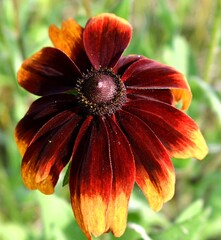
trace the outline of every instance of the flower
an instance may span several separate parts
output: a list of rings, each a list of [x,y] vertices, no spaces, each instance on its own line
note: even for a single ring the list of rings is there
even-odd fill
[[[107,231],[112,231],[115,236],[119,237],[124,233],[127,220],[128,203],[135,181],[143,192],[153,210],[159,210],[165,202],[171,199],[174,194],[175,175],[171,157],[183,158],[194,157],[200,159],[204,158],[207,153],[207,146],[196,123],[182,111],[189,107],[191,100],[191,92],[188,84],[184,76],[173,68],[139,55],[121,56],[131,40],[132,28],[127,21],[112,14],[105,13],[91,18],[83,29],[78,23],[71,19],[64,21],[60,29],[53,25],[49,29],[49,35],[55,47],[44,48],[23,62],[18,72],[18,83],[28,91],[42,97],[33,102],[24,118],[18,124],[15,131],[15,136],[18,147],[23,157],[21,171],[25,185],[30,189],[37,189],[46,194],[52,193],[63,168],[70,162],[69,183],[72,207],[77,221],[87,238],[91,239],[92,234],[98,236]],[[182,101],[182,110],[176,109],[175,103]]]

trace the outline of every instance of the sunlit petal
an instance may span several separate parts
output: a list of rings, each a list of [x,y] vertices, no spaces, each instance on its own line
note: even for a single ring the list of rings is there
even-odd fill
[[[198,159],[203,159],[208,152],[208,148],[204,139],[198,127],[194,121],[184,113],[170,105],[154,100],[148,99],[150,100],[141,100],[128,102],[128,106],[123,107],[140,118],[149,126],[164,145],[168,151],[171,157],[184,158],[194,157]]]
[[[109,152],[108,136],[103,122],[98,118],[93,120],[89,127],[90,117],[80,129],[74,148],[72,164],[70,174],[70,183],[69,181],[72,205],[76,218],[86,235],[94,234],[94,236],[98,236],[105,232],[107,223],[106,214],[111,195],[113,175]]]

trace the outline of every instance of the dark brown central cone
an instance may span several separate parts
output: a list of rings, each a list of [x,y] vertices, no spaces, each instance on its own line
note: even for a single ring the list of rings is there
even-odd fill
[[[77,89],[79,101],[85,111],[91,114],[98,115],[103,115],[107,114],[109,115],[113,113],[122,106],[122,105],[126,100],[126,92],[125,87],[123,83],[120,78],[109,69],[100,69],[98,70],[93,70],[87,73],[89,74],[84,74],[82,78],[78,80],[76,89]]]
[[[116,93],[117,89],[117,87],[113,77],[110,76],[102,73],[99,73],[94,76],[90,78],[86,81],[85,82],[82,87],[82,93],[83,91],[85,97],[90,101],[97,104],[103,103],[111,101],[114,97]]]

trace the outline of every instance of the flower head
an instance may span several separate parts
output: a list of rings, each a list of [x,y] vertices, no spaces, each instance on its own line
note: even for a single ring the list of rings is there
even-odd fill
[[[37,189],[46,194],[52,193],[63,168],[70,162],[69,183],[72,207],[77,221],[87,238],[91,240],[91,234],[98,236],[107,231],[112,231],[115,236],[121,236],[125,229],[127,220],[128,202],[135,182],[140,187],[147,199],[152,209],[159,210],[165,202],[173,197],[175,179],[173,165],[170,158],[175,157],[184,158],[193,157],[201,159],[207,154],[207,146],[195,122],[182,111],[188,108],[191,101],[191,92],[188,84],[184,76],[173,68],[142,56],[135,55],[121,56],[131,40],[132,28],[128,22],[112,14],[101,14],[90,19],[84,29],[72,19],[65,20],[60,29],[53,25],[49,29],[49,35],[55,47],[44,48],[29,58],[25,60],[18,72],[18,83],[28,91],[42,97],[33,102],[25,116],[17,125],[15,135],[18,147],[23,157],[22,162],[22,175],[25,185],[30,189]],[[175,103],[182,101],[182,110],[176,109]]]

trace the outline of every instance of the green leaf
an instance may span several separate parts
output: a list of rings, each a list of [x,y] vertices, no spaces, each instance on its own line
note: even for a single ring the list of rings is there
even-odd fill
[[[221,110],[220,112],[221,106],[221,101],[218,95],[210,85],[201,79],[197,77],[192,77],[191,79],[192,83],[196,84],[198,88],[203,91],[205,97],[207,98],[209,105],[214,113],[215,113],[218,121],[219,126],[221,126]]]
[[[173,37],[172,45],[165,48],[163,54],[164,61],[169,65],[173,66],[174,67],[178,70],[185,75],[189,74],[188,73],[189,51],[189,47],[186,40],[181,36],[179,35],[175,35],[174,39]]]
[[[69,204],[64,200],[58,197],[54,194],[55,195],[48,195],[46,196],[36,191],[36,195],[40,206],[42,220],[43,222],[43,239],[52,240],[62,240],[71,239],[86,240],[86,238],[82,232],[81,231],[76,221],[75,221],[71,206],[70,204]]]
[[[178,158],[174,158],[172,159],[175,169],[182,169],[186,168],[192,164],[192,160],[191,158],[185,159]]]
[[[26,226],[13,223],[6,223],[0,222],[0,240],[15,240],[13,239],[20,240],[26,240],[28,235],[27,229]]]
[[[207,239],[220,239],[221,233],[221,213],[220,215],[221,210],[221,206],[220,201],[221,191],[220,184],[216,184],[221,182],[221,177],[220,170],[217,166],[220,164],[220,160],[218,156],[216,163],[213,159],[213,162],[208,163],[208,165],[204,167],[205,174],[202,174],[203,178],[197,183],[195,187],[195,191],[196,197],[206,198],[206,204],[210,207],[212,211],[211,212],[210,218],[205,227],[203,233],[204,238]]]
[[[68,167],[65,174],[62,185],[63,187],[68,184],[69,180],[70,170],[71,164],[69,163]]]
[[[189,219],[190,219],[201,212],[203,208],[203,201],[200,199],[196,201],[192,204],[180,214],[176,220],[176,223],[181,223],[188,220]]]
[[[157,9],[159,14],[158,17],[162,22],[167,29],[167,31],[171,32],[171,33],[175,32],[177,25],[175,17],[176,16],[175,14],[171,14],[171,9],[167,6],[169,6],[166,1],[162,0],[158,0],[159,4]]]
[[[210,209],[203,210],[202,200],[199,200],[191,205],[189,208],[185,209],[185,211],[178,217],[176,222],[164,231],[156,234],[152,235],[153,240],[181,240],[179,239],[186,240],[201,240],[203,239],[201,234],[207,222],[210,213]]]

